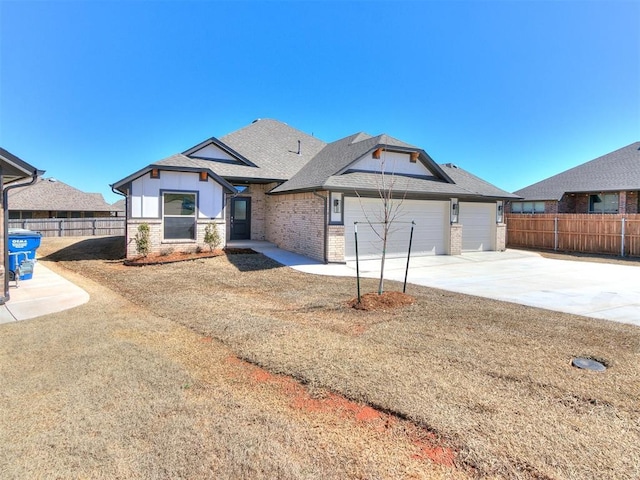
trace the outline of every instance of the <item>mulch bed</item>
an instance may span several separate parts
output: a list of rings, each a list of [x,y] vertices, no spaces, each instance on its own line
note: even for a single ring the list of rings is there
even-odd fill
[[[386,310],[403,307],[415,303],[415,298],[402,292],[392,291],[388,291],[381,294],[373,293],[367,293],[361,296],[360,302],[359,303],[357,297],[352,299],[348,302],[349,306],[355,309],[367,311],[375,311]]]
[[[124,260],[124,265],[129,266],[135,266],[158,265],[195,260],[233,254],[256,254],[254,250],[246,248],[227,248],[225,249],[217,249],[212,251],[192,252],[173,252],[165,254],[152,254]]]

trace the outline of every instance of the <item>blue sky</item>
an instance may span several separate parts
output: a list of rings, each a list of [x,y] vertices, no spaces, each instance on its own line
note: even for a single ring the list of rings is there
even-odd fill
[[[197,1],[0,1],[0,145],[52,176],[87,192],[101,192],[110,203],[118,199],[108,185],[153,162],[186,149],[211,136],[220,137],[260,118],[274,118],[329,142],[362,130],[373,135],[385,133],[425,149],[439,164],[452,162],[510,192],[640,139],[640,2],[602,1],[392,1],[237,2]]]

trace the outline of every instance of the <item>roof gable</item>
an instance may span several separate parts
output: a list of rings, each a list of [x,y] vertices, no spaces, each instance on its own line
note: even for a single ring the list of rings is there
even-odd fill
[[[565,193],[640,190],[640,142],[636,142],[627,146],[565,171],[519,190],[513,192],[527,200],[560,200]]]
[[[207,160],[227,162],[236,162],[248,166],[255,167],[256,165],[245,157],[230,147],[214,137],[211,138],[183,152],[182,155],[192,158],[195,158]]]
[[[359,188],[371,188],[370,181],[358,186],[356,180],[365,178],[353,176],[337,179],[337,177],[360,170],[364,172],[378,174],[383,170],[389,173],[393,173],[393,168],[386,168],[383,160],[370,160],[369,158],[377,149],[384,153],[417,153],[420,162],[424,169],[421,173],[417,168],[413,176],[421,174],[430,178],[447,183],[453,182],[446,174],[423,150],[384,134],[374,137],[365,133],[359,132],[327,145],[295,175],[288,181],[272,190],[273,194],[290,191],[326,188],[339,185],[343,188]]]

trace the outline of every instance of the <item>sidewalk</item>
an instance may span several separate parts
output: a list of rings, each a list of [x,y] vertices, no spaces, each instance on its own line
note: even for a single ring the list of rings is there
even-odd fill
[[[38,262],[36,262],[33,278],[19,282],[19,287],[14,287],[12,281],[9,289],[10,299],[6,304],[0,306],[0,324],[30,319],[36,317],[61,311],[84,304],[89,300],[89,294],[79,287],[70,282]]]

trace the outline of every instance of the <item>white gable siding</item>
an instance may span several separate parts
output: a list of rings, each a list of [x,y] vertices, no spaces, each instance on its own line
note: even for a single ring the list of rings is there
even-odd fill
[[[210,144],[198,150],[191,154],[191,156],[212,159],[235,160],[234,158],[227,153],[216,146],[212,144]]]
[[[350,169],[377,172],[381,171],[382,160],[384,163],[384,169],[385,173],[392,173],[412,175],[433,175],[419,160],[414,163],[410,163],[410,155],[406,153],[383,151],[380,159],[374,159],[370,153],[362,157],[349,167]]]
[[[160,199],[161,191],[183,191],[198,192],[198,218],[223,218],[223,187],[210,178],[205,182],[201,182],[197,172],[183,172],[161,171],[160,179],[151,179],[149,173],[131,182],[131,218],[160,218],[161,214],[160,205]]]

